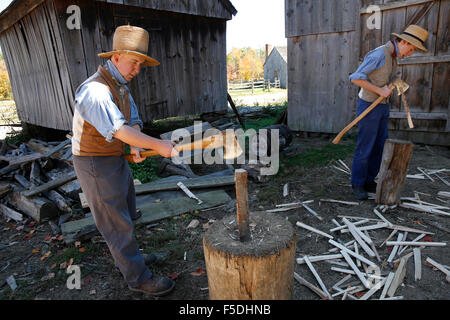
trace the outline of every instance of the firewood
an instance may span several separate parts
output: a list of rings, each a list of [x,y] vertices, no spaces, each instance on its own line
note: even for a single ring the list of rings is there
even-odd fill
[[[328,238],[332,239],[334,238],[330,235],[312,227],[303,223],[298,221],[296,224],[296,225],[300,227],[318,234]]]
[[[341,250],[341,253],[346,261],[350,266],[356,274],[361,281],[364,286],[365,287],[369,289],[369,284],[367,280],[355,264],[348,254],[348,253],[343,250]]]
[[[343,222],[348,226],[351,233],[355,239],[361,246],[364,250],[370,257],[374,257],[376,256],[374,252],[369,248],[365,241],[367,241],[366,236],[362,237],[361,236],[362,233],[358,232],[355,226],[351,223],[345,218],[343,218]],[[372,242],[370,239],[369,237],[369,241]],[[361,238],[365,238],[364,240]]]
[[[75,179],[76,179],[76,173],[73,171],[66,175],[54,180],[48,182],[43,185],[37,187],[27,191],[24,191],[23,194],[24,196],[29,197],[40,193],[47,190],[55,188]]]
[[[380,300],[386,299],[385,298],[385,297],[394,277],[395,273],[394,272],[390,272],[387,277],[385,282],[384,287],[380,296]]]
[[[387,296],[393,297],[397,289],[403,281],[406,274],[406,264],[408,260],[412,255],[414,253],[411,253],[401,258],[399,265],[394,275],[394,277],[390,286],[387,292]]]
[[[342,254],[334,254],[332,255],[328,255],[312,256],[308,256],[308,257],[311,262],[324,261],[332,259],[339,259],[343,257]],[[296,260],[298,264],[302,264],[305,263],[305,259],[303,258],[297,258]]]
[[[20,213],[10,208],[3,204],[0,204],[0,209],[4,215],[8,218],[12,219],[19,222],[23,220],[23,215]]]
[[[315,293],[320,297],[325,300],[329,300],[330,299],[328,295],[321,290],[312,284],[310,283],[300,276],[295,272],[294,273],[294,278],[301,284],[307,287]]]
[[[434,267],[438,269],[438,270],[442,272],[448,277],[450,277],[450,271],[448,270],[442,265],[435,261],[429,257],[427,257],[426,262],[430,264]]]
[[[375,266],[377,265],[373,262],[360,255],[356,254],[356,253],[340,244],[335,241],[331,239],[329,239],[328,242],[333,245],[344,251],[349,254],[363,262],[369,265]]]
[[[437,247],[446,246],[446,243],[444,242],[424,242],[402,241],[388,241],[387,240],[386,245],[391,246],[400,245],[419,246],[430,246]]]
[[[326,287],[315,269],[312,264],[309,260],[307,256],[304,257],[306,263],[316,279],[323,291],[328,296],[331,301],[332,299],[332,298]]]
[[[43,197],[36,197],[38,196],[28,197],[23,195],[22,191],[14,191],[7,195],[7,201],[14,207],[18,209],[35,220],[41,222],[45,218],[52,218],[58,214],[58,210],[53,202]]]
[[[414,248],[413,251],[414,255],[415,269],[415,281],[420,280],[421,278],[422,271],[421,262],[421,252],[420,248]]]

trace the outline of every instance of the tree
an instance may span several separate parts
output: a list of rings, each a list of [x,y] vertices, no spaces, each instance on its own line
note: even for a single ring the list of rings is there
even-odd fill
[[[255,78],[259,78],[263,77],[263,58],[262,50],[256,50],[249,48],[232,48],[232,50],[227,56],[227,72],[228,80],[234,80],[238,79],[245,80],[250,80]]]
[[[0,100],[8,100],[12,99],[12,91],[11,86],[6,67],[5,62],[3,58],[3,56],[0,51]]]

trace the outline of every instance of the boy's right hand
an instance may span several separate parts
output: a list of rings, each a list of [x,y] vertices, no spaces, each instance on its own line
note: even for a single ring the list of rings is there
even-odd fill
[[[169,140],[161,140],[160,142],[160,146],[157,151],[158,151],[160,155],[166,158],[170,158],[170,157],[178,155],[178,151],[174,148],[175,144],[173,141]]]
[[[380,96],[381,96],[385,98],[387,98],[392,95],[393,91],[393,89],[391,89],[386,85],[387,86],[382,87],[380,92]]]

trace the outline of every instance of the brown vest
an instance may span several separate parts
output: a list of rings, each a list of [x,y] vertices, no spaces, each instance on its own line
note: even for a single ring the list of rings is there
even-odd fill
[[[116,138],[111,142],[106,141],[105,137],[100,134],[97,129],[86,121],[84,120],[80,142],[79,156],[121,156],[125,154],[125,148],[126,144]],[[120,90],[116,87],[119,85],[113,78],[106,68],[99,66],[97,72],[90,78],[80,85],[77,91],[84,85],[93,81],[100,83],[106,86],[113,96],[113,100],[128,122],[130,118],[130,101],[127,89],[121,86]]]
[[[397,68],[397,63],[396,58],[392,57],[395,50],[394,44],[390,41],[380,48],[384,49],[385,60],[385,64],[380,68],[375,70],[368,75],[368,81],[375,85],[379,87],[383,87],[391,82],[396,72]],[[377,94],[370,91],[362,88],[359,93],[359,97],[364,100],[368,102],[373,102],[379,97]],[[385,99],[380,103],[387,103],[387,99]]]

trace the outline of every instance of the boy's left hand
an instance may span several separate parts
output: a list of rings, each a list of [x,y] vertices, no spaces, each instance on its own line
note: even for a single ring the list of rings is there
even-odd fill
[[[142,162],[147,158],[145,157],[141,157],[140,152],[140,151],[144,151],[144,149],[132,146],[130,146],[130,154],[133,155],[133,161],[134,163],[138,163]]]

